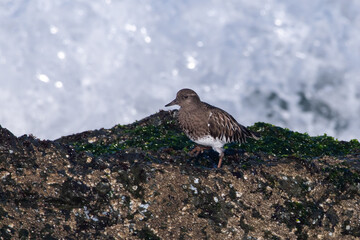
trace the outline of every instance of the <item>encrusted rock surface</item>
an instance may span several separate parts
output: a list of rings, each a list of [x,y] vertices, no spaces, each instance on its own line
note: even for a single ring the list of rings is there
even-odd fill
[[[55,141],[43,141],[31,136],[16,137],[5,128],[0,128],[0,239],[360,239],[360,154],[358,141],[340,142],[326,136],[314,138],[260,122],[251,128],[263,136],[259,142],[252,141],[242,146],[230,145],[225,154],[225,160],[222,169],[215,169],[218,157],[214,151],[207,151],[197,157],[191,157],[187,154],[193,145],[180,131],[174,117],[176,111],[160,112],[134,124],[85,132],[61,138]]]

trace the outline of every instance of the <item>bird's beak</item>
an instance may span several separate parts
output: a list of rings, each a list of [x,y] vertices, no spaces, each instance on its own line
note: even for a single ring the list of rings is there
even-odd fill
[[[176,99],[173,100],[173,101],[165,105],[165,107],[174,106],[172,105],[177,105],[178,103]]]

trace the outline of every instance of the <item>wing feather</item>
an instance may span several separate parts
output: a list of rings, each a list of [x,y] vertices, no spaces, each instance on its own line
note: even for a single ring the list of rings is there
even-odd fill
[[[220,109],[211,106],[213,110],[209,116],[209,127],[210,133],[214,138],[218,138],[223,140],[226,142],[235,142],[242,143],[246,142],[246,138],[251,138],[258,139],[258,136],[236,121],[231,115],[224,111]]]

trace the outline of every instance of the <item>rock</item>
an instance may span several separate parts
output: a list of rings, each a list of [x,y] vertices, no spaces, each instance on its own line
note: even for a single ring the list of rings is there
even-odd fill
[[[229,144],[225,153],[225,160],[222,169],[216,169],[218,154],[209,149],[197,157],[189,157],[188,152],[194,145],[181,132],[175,118],[176,111],[162,111],[133,124],[75,134],[52,141],[43,141],[27,135],[17,138],[9,131],[0,127],[0,239],[159,239],[356,239],[360,237],[360,144],[356,139],[349,142],[338,141],[326,135],[313,137],[264,123],[256,123],[251,129],[261,134],[263,138],[241,145]]]

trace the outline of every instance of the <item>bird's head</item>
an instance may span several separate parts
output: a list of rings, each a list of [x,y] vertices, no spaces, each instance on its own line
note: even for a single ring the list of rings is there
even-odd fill
[[[196,103],[200,102],[200,99],[196,92],[190,89],[182,89],[178,91],[175,99],[171,102],[165,105],[165,107],[168,107],[174,105],[179,105],[180,107],[184,107]]]

